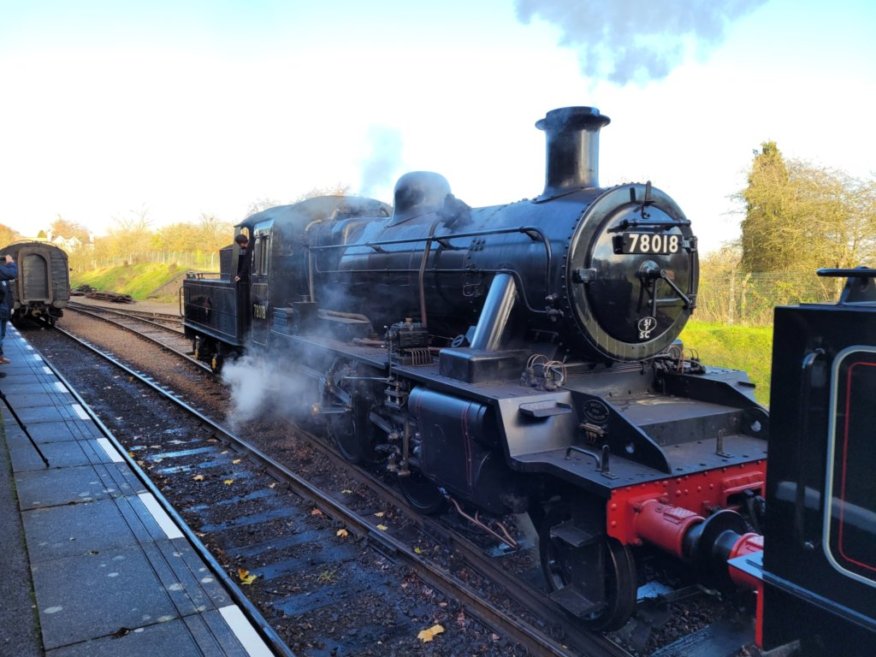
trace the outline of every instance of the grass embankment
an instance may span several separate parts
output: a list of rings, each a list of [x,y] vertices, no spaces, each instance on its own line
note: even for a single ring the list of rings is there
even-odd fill
[[[704,364],[727,368],[745,370],[756,385],[755,394],[757,401],[765,405],[769,405],[772,344],[772,327],[750,327],[690,321],[680,336],[687,350],[692,351]]]
[[[96,290],[130,295],[133,299],[142,301],[146,299],[163,302],[175,302],[178,297],[178,290],[187,269],[174,264],[169,265],[157,263],[144,263],[126,266],[110,267],[80,273],[74,272],[71,276],[71,287],[75,288],[86,283]]]

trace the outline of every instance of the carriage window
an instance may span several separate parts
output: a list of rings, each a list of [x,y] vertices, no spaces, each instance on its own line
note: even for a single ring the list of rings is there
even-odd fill
[[[850,347],[838,354],[833,364],[833,387],[831,395],[831,423],[828,446],[828,463],[824,498],[830,503],[825,507],[824,534],[824,549],[832,564],[849,577],[876,587],[876,477],[872,476],[876,468],[876,434],[873,429],[876,419],[873,401],[876,397],[876,349],[869,347]]]

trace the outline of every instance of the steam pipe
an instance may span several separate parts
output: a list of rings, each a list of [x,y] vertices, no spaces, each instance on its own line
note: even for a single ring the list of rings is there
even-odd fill
[[[509,317],[517,298],[516,284],[513,276],[507,273],[498,273],[493,279],[471,341],[471,348],[480,350],[493,351],[498,350],[501,344],[501,339],[508,322]]]
[[[542,197],[552,197],[578,189],[598,187],[599,130],[610,122],[609,117],[600,114],[598,108],[588,107],[566,107],[549,111],[544,118],[536,122],[536,127],[546,132],[546,182]]]

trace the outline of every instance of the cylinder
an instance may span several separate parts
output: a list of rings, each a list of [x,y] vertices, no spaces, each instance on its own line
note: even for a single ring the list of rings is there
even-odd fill
[[[513,277],[506,273],[499,273],[493,279],[471,341],[471,348],[476,350],[495,351],[499,349],[504,331],[517,297],[516,284]]]

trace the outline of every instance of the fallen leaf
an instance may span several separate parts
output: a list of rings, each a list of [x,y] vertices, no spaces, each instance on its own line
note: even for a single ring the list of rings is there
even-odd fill
[[[419,555],[420,553],[421,555],[423,551],[422,550],[419,546],[415,546],[414,548],[414,552]]]
[[[319,582],[324,584],[331,583],[335,580],[336,575],[335,571],[327,570],[320,573],[317,578]]]
[[[225,479],[223,483],[226,485],[230,485],[234,483],[234,479]]]
[[[340,492],[342,492],[342,494],[352,494],[352,490],[348,489],[344,489]]]
[[[389,528],[385,525],[383,524],[379,524],[376,526],[379,530],[383,531],[387,531],[388,529]]]
[[[317,508],[313,508],[311,512],[311,516],[319,516],[323,515],[321,510]]]
[[[349,534],[348,530],[342,528],[337,531],[336,535],[342,538],[346,538],[350,535]]]
[[[239,458],[238,459],[234,459],[232,462],[232,464],[238,464],[243,460]]]
[[[374,514],[375,516],[379,518],[383,518],[385,516],[385,512],[381,511]]]
[[[423,630],[418,633],[417,638],[424,643],[433,641],[434,637],[444,632],[445,630],[441,624],[435,624],[430,628]]]
[[[204,479],[204,475],[200,474],[196,475],[193,478],[194,481],[203,481]]]
[[[259,576],[250,574],[248,570],[243,568],[238,568],[238,575],[240,582],[244,585],[251,585],[255,580]]]

